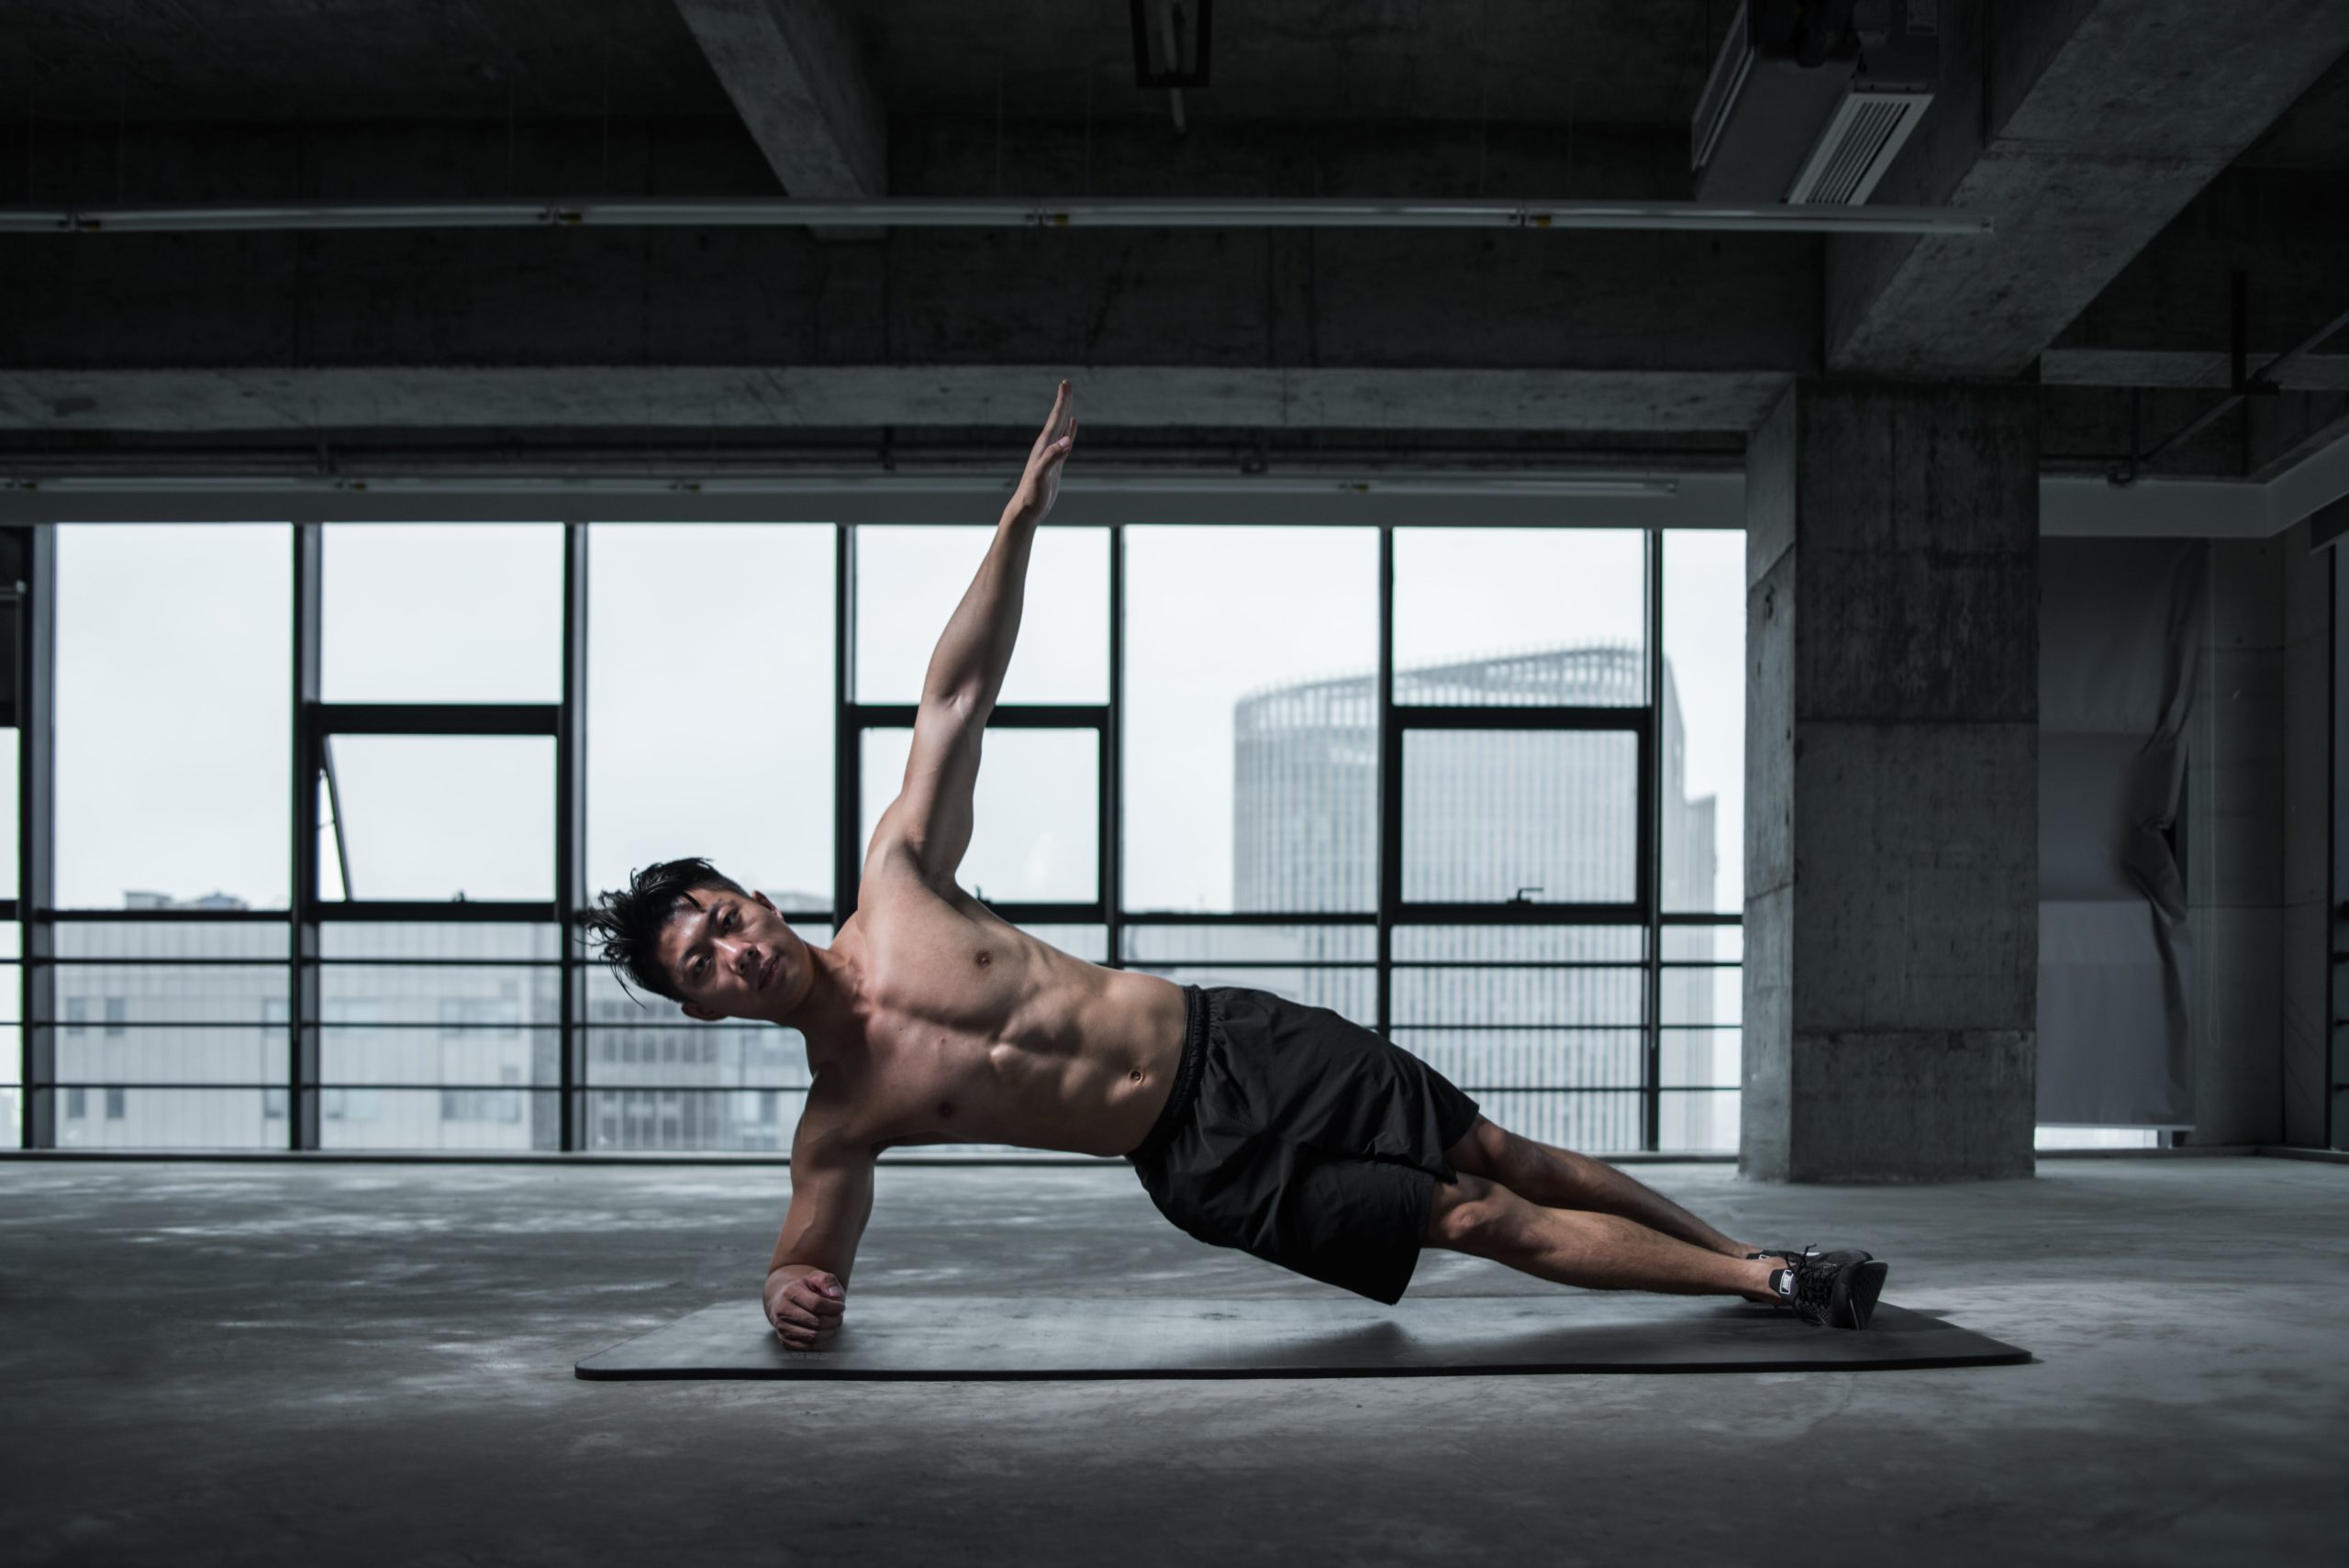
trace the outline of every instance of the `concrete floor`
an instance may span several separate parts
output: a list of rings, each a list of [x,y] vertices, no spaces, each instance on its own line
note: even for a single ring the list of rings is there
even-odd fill
[[[6,1162],[0,1165],[1,1560],[13,1562],[565,1563],[597,1562],[1438,1562],[1464,1558],[1550,1563],[1835,1559],[1979,1565],[1986,1547],[2010,1562],[2188,1563],[2332,1559],[2349,1530],[2341,1455],[2349,1450],[2349,1167],[2266,1159],[2049,1160],[2037,1180],[1931,1188],[1763,1187],[1720,1165],[1641,1165],[1636,1174],[1755,1240],[1866,1245],[1895,1262],[1888,1295],[2035,1351],[2031,1366],[1905,1373],[1018,1385],[607,1384],[573,1380],[573,1359],[758,1284],[788,1181],[773,1167]],[[886,1291],[937,1298],[1032,1290],[1100,1297],[1313,1295],[1324,1288],[1192,1241],[1160,1220],[1125,1169],[1061,1168],[886,1168],[850,1300]],[[1476,1261],[1430,1253],[1413,1295],[1552,1289]]]

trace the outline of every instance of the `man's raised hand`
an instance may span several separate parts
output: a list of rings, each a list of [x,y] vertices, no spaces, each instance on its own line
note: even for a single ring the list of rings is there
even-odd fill
[[[766,1315],[779,1340],[795,1351],[824,1349],[837,1331],[844,1313],[844,1285],[836,1274],[819,1270],[794,1276],[779,1269],[769,1275],[764,1293]]]
[[[1074,415],[1073,386],[1065,378],[1059,384],[1052,408],[1031,450],[1009,509],[1028,522],[1041,522],[1057,496],[1061,466],[1070,452],[1078,426]]]

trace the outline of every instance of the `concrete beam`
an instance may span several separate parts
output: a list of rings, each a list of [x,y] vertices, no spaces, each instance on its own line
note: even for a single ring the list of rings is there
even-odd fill
[[[871,197],[886,194],[885,109],[874,91],[853,40],[830,0],[677,0],[678,8],[787,194],[796,197]]]
[[[2040,379],[2043,384],[2104,387],[2226,390],[2232,386],[2232,360],[2229,351],[2202,350],[2049,349],[2040,358]],[[2286,389],[2337,392],[2349,391],[2349,354],[2305,354],[2288,361],[2271,378],[2276,384]],[[2289,346],[2279,344],[2251,352],[2247,361],[2254,372]]]
[[[1842,237],[1828,246],[1825,360],[1833,373],[2000,378],[2021,373],[2224,167],[2262,134],[2349,46],[2349,7],[2271,0],[2213,7],[2198,0],[2062,0],[2045,5],[1946,6],[1954,26],[1944,42],[1942,93],[1918,137],[1873,196],[1886,203],[1944,202],[1994,211],[2000,228],[1990,240],[1960,244],[1942,238]]]
[[[793,229],[662,230],[528,230],[127,236],[83,247],[72,236],[0,239],[0,362],[22,368],[148,370],[164,367],[1083,365],[1815,373],[1819,322],[1815,236],[1426,231],[1313,232],[1184,230],[899,230],[874,245],[826,245]]]
[[[0,370],[0,430],[277,433],[372,429],[774,429],[1035,424],[1059,375],[1077,376],[1088,427],[1199,427],[1253,429],[1725,431],[1748,429],[1780,395],[1789,378],[1772,372],[1477,369],[1215,368],[1173,365],[1080,366],[1065,362],[1017,365],[407,367],[224,367],[109,370]]]

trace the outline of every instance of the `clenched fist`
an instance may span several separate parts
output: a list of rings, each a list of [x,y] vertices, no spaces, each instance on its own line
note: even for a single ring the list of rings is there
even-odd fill
[[[844,1285],[838,1276],[824,1270],[796,1273],[787,1268],[770,1273],[763,1294],[766,1315],[781,1342],[795,1350],[824,1349],[837,1330],[844,1315]]]

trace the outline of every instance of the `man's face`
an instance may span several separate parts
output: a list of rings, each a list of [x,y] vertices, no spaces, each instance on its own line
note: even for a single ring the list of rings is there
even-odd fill
[[[676,907],[661,937],[661,958],[679,990],[686,1015],[707,1022],[728,1018],[769,1018],[805,987],[808,960],[806,945],[763,895],[712,887],[695,890]]]

